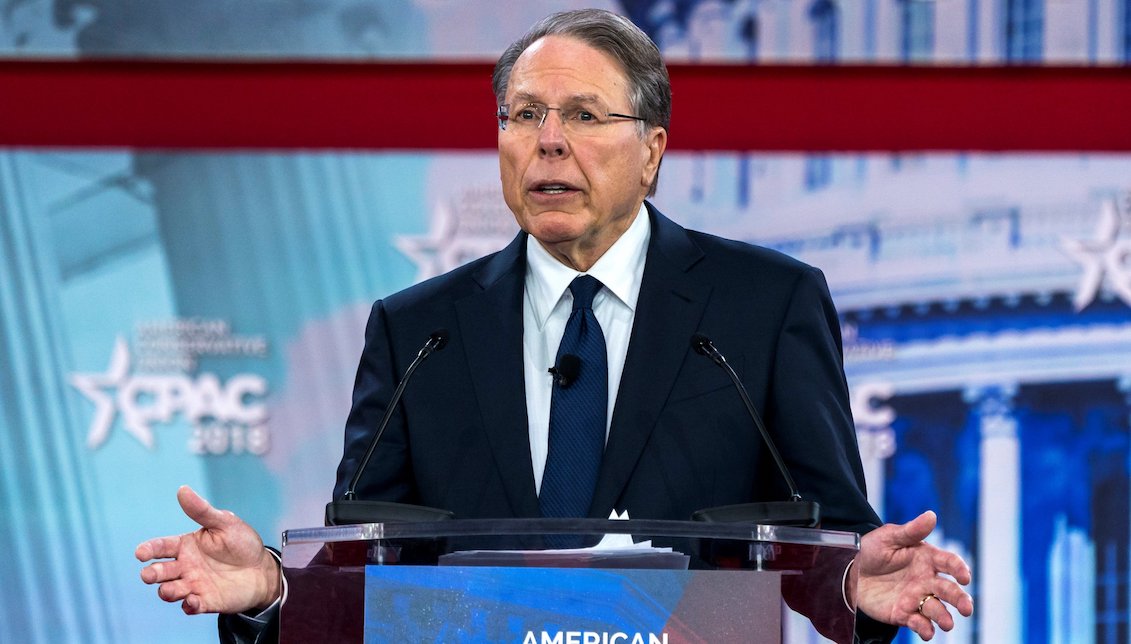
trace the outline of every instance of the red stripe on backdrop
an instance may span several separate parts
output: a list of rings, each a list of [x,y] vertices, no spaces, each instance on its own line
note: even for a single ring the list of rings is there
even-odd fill
[[[495,147],[494,102],[489,88],[490,64],[65,61],[0,61],[0,145],[38,147],[235,148],[262,149],[489,149]],[[672,65],[674,101],[669,149],[726,150],[933,150],[1131,151],[1131,67],[1042,67],[729,66]]]

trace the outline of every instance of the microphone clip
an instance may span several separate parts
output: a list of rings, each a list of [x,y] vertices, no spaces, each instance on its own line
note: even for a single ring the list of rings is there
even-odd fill
[[[554,384],[559,387],[566,388],[573,384],[577,379],[581,369],[581,359],[577,356],[573,354],[564,354],[558,359],[558,364],[548,369],[548,371],[553,377]]]

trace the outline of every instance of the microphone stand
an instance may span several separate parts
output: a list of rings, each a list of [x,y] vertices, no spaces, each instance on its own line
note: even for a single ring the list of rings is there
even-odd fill
[[[723,356],[706,336],[698,333],[692,336],[691,344],[695,351],[708,357],[727,373],[732,381],[790,491],[790,501],[742,503],[698,510],[691,515],[693,520],[706,522],[729,523],[741,522],[768,525],[778,525],[816,528],[820,522],[820,508],[818,503],[803,500],[792,477],[761,418],[750,400],[748,393],[735,372]]]
[[[448,340],[448,330],[440,329],[433,332],[408,368],[394,392],[375,433],[358,465],[343,498],[327,503],[325,520],[327,525],[345,525],[367,523],[410,522],[424,522],[449,519],[455,515],[451,512],[437,508],[408,504],[357,499],[355,490],[372,456],[381,437],[388,425],[414,372],[429,355],[444,348]]]

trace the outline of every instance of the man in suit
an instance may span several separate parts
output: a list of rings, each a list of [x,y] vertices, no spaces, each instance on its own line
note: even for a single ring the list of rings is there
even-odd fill
[[[609,336],[616,332],[615,308],[635,299],[631,326],[619,389],[610,393],[612,417],[588,516],[601,518],[626,509],[633,518],[689,518],[695,509],[789,496],[728,376],[690,346],[693,333],[705,332],[739,372],[807,498],[820,499],[824,527],[865,532],[878,522],[866,499],[841,365],[836,315],[820,272],[780,254],[682,229],[647,203],[629,227],[638,254],[647,256],[641,276],[603,269],[607,255],[586,270],[624,294],[598,293],[594,306],[600,320],[605,305],[612,309],[601,325]],[[549,404],[543,404],[543,418],[533,418],[527,398],[552,398],[554,352],[528,349],[537,338],[524,340],[523,300],[533,309],[539,287],[523,287],[536,279],[528,269],[528,254],[543,253],[535,238],[522,232],[506,249],[373,305],[334,497],[340,498],[371,438],[392,388],[433,328],[450,329],[450,344],[417,371],[403,401],[403,415],[395,416],[358,487],[359,496],[450,509],[460,518],[539,516],[538,489],[547,451]],[[545,301],[568,314],[567,286],[576,272],[565,268]]]
[[[631,518],[684,519],[702,507],[786,498],[786,491],[726,374],[690,346],[693,333],[705,333],[727,354],[774,437],[805,498],[821,503],[824,527],[866,534],[844,592],[866,618],[910,627],[926,639],[954,624],[947,604],[969,616],[972,600],[944,573],[968,584],[970,573],[960,558],[922,542],[935,525],[930,513],[902,526],[882,526],[867,503],[842,366],[837,317],[821,272],[778,253],[682,229],[644,200],[653,193],[666,144],[671,102],[666,70],[654,44],[627,20],[607,12],[589,10],[552,15],[507,49],[497,64],[493,83],[498,101],[500,172],[504,198],[523,231],[505,249],[375,303],[367,329],[334,497],[343,494],[402,373],[433,329],[448,328],[451,344],[419,370],[357,489],[359,497],[449,509],[461,518],[564,516],[607,517],[611,511],[628,511]],[[247,525],[184,489],[178,495],[186,513],[203,525],[197,532],[149,541],[138,547],[139,560],[170,557],[141,571],[165,601],[181,601],[186,612],[256,613],[278,600],[278,566]],[[571,388],[547,372],[574,351],[583,356]],[[893,632],[864,618],[858,631],[864,637],[890,638]]]

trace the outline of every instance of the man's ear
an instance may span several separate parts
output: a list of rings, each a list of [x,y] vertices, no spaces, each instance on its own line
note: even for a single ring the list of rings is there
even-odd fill
[[[664,153],[666,149],[667,137],[666,129],[655,125],[646,136],[644,153],[646,156],[642,176],[642,185],[647,188],[652,185]]]

